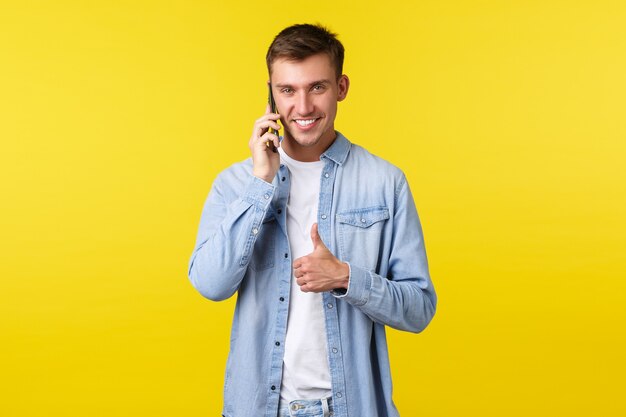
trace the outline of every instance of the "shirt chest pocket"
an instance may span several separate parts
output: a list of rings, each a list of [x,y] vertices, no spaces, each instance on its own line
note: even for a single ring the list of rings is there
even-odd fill
[[[372,207],[345,211],[337,214],[336,218],[337,222],[339,250],[340,259],[358,266],[374,271],[377,267],[382,245],[383,235],[384,228],[390,216],[388,208],[383,206]]]
[[[278,226],[275,217],[270,213],[264,218],[260,227],[257,228],[252,232],[257,234],[256,240],[252,254],[252,258],[250,264],[251,268],[256,271],[260,271],[274,267],[275,250],[277,229]]]

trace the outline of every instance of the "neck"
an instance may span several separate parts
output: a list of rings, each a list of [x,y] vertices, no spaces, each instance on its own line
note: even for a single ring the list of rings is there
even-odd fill
[[[281,146],[288,156],[295,160],[302,162],[312,162],[319,161],[321,156],[332,144],[336,138],[336,134],[333,129],[326,137],[319,140],[316,144],[309,146],[301,146],[290,134],[285,134]]]

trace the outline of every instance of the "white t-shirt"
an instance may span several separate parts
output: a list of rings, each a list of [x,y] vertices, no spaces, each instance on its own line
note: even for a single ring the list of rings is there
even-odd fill
[[[285,343],[282,384],[280,394],[282,403],[298,399],[317,399],[332,396],[322,293],[303,293],[292,274],[288,318]],[[279,147],[282,164],[286,165],[290,173],[290,191],[287,207],[287,231],[293,261],[314,251],[310,233],[312,225],[317,221],[317,217],[321,175],[324,165],[323,161],[301,162],[291,158]]]

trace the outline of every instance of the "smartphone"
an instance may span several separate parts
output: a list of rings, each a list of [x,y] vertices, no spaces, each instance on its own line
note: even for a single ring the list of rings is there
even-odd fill
[[[272,87],[270,83],[268,83],[268,90],[269,88],[268,97],[268,102],[271,108],[271,112],[273,113],[277,113],[276,103],[275,102],[272,91]],[[266,142],[266,146],[276,153],[277,149],[274,144],[272,140]],[[275,129],[271,128],[268,129],[270,133],[278,135],[278,133]]]

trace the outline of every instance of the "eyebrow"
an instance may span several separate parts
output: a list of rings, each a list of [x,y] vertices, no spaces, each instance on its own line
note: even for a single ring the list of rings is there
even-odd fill
[[[331,81],[327,79],[321,79],[323,80],[319,80],[309,83],[308,88],[312,87],[315,85],[323,84],[326,85],[326,84],[330,84]],[[272,85],[276,86],[274,87],[281,88],[289,87],[291,88],[294,86],[290,84],[277,83]]]

